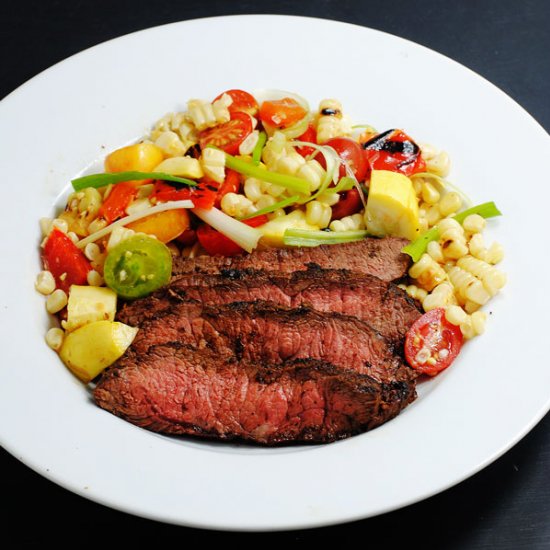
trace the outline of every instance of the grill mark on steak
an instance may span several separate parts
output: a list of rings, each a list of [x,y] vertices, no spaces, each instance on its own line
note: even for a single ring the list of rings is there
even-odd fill
[[[216,275],[202,274],[184,274],[173,280],[171,284],[148,298],[124,305],[118,314],[118,320],[136,326],[144,319],[161,317],[179,302],[192,300],[206,304],[224,304],[236,301],[269,301],[282,306],[294,308],[308,306],[318,311],[340,313],[356,317],[366,322],[383,335],[396,349],[400,349],[407,330],[421,314],[414,302],[403,291],[393,284],[370,275],[362,275],[343,270],[327,270],[316,268],[289,274],[247,269],[227,269]]]
[[[220,355],[207,350],[193,351],[178,343],[151,347],[142,355],[129,354],[119,360],[116,366],[107,370],[94,390],[94,399],[99,406],[128,421],[147,429],[172,434],[184,434],[228,440],[239,439],[273,445],[291,441],[316,442],[329,442],[369,430],[396,416],[416,396],[414,386],[400,381],[380,383],[365,375],[339,369],[326,362],[310,359],[287,361],[276,368]]]
[[[181,302],[175,305],[163,316],[143,322],[130,349],[132,353],[143,354],[152,346],[178,342],[193,349],[209,349],[221,355],[233,355],[238,359],[275,365],[289,360],[311,358],[327,361],[344,368],[367,374],[382,383],[393,379],[411,381],[416,377],[416,372],[404,364],[398,356],[394,354],[383,337],[369,326],[356,318],[343,315],[322,313],[306,307],[296,308],[282,308],[267,302],[257,301],[253,302],[236,302],[221,306],[208,306],[194,302]]]
[[[173,265],[173,278],[185,273],[218,273],[224,269],[233,269],[242,270],[247,268],[273,270],[287,273],[305,269],[312,264],[324,269],[337,268],[373,275],[388,281],[399,279],[405,275],[410,264],[410,257],[400,251],[409,242],[404,239],[387,237],[385,238],[368,238],[361,241],[336,245],[323,245],[316,247],[280,249],[273,248],[255,251],[250,254],[234,257],[212,256],[200,256],[192,258],[175,257]]]

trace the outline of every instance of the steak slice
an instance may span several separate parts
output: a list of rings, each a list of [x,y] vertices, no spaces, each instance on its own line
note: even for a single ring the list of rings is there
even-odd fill
[[[191,259],[180,257],[174,259],[172,274],[176,277],[184,273],[218,273],[223,269],[259,269],[289,272],[306,269],[310,265],[315,265],[325,269],[336,268],[373,275],[389,282],[404,276],[410,264],[410,256],[401,253],[401,248],[409,242],[404,239],[387,237],[385,238],[367,238],[359,242],[311,247],[281,249],[273,248],[255,251],[250,254],[235,257],[213,256],[199,256]]]
[[[173,280],[171,284],[148,298],[123,305],[118,314],[119,320],[135,327],[145,319],[162,315],[180,301],[194,300],[207,305],[228,303],[236,301],[250,301],[261,300],[292,308],[307,306],[322,312],[334,312],[357,317],[366,322],[388,339],[396,348],[400,347],[408,329],[421,313],[412,300],[394,284],[370,275],[363,275],[341,270],[326,270],[315,268],[290,274],[253,270],[222,270],[222,274],[184,274]]]
[[[220,355],[231,356],[254,363],[276,365],[289,360],[310,358],[322,360],[344,368],[366,374],[381,382],[387,382],[394,379],[410,382],[416,378],[416,371],[407,366],[389,347],[385,339],[368,325],[355,318],[344,315],[318,312],[305,307],[294,309],[282,308],[268,302],[236,302],[221,306],[208,306],[192,302],[182,302],[175,304],[169,312],[159,317],[143,322],[130,350],[138,354],[146,353],[150,347],[175,342],[193,349],[207,348]]]
[[[288,442],[330,442],[369,430],[396,416],[415,396],[414,387],[399,381],[380,383],[365,375],[336,368],[328,363],[311,359],[287,362],[276,368],[221,356],[207,350],[193,351],[179,345],[152,346],[144,355],[128,354],[106,371],[94,391],[95,402],[102,408],[136,425],[150,430],[172,434],[184,434],[228,440],[234,438],[270,445]]]

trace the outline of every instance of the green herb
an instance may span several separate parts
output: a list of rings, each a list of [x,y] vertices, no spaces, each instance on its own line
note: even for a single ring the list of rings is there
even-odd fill
[[[283,239],[283,243],[288,246],[308,246],[312,247],[324,244],[338,244],[357,241],[364,239],[369,233],[365,230],[355,230],[338,232],[332,231],[297,229],[287,229],[284,234]]]
[[[153,179],[168,181],[183,184],[189,186],[195,186],[198,184],[194,181],[186,178],[179,177],[164,173],[158,172],[151,172],[125,171],[127,172],[93,174],[77,178],[72,180],[72,184],[75,191],[79,191],[88,187],[99,188],[109,185],[127,181]]]
[[[300,197],[299,195],[294,195],[284,199],[270,206],[266,207],[247,215],[239,219],[244,220],[266,214],[271,213],[280,208],[285,208],[295,203],[297,203]]]
[[[437,225],[427,231],[414,241],[405,246],[402,251],[410,256],[414,262],[417,262],[426,251],[429,242],[438,240],[440,236],[440,232]],[[502,215],[496,206],[494,202],[487,202],[468,209],[452,217],[462,224],[466,217],[473,214],[477,214],[485,218],[490,218]]]
[[[279,185],[297,193],[305,195],[309,195],[310,191],[310,185],[307,180],[294,176],[269,171],[261,166],[255,166],[254,164],[230,155],[226,153],[226,166],[231,169],[243,175],[256,178],[262,181]]]

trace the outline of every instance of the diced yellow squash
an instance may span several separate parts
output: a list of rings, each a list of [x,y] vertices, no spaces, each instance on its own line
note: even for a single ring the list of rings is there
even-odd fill
[[[276,247],[283,247],[283,237],[286,230],[291,228],[296,229],[319,230],[320,226],[309,224],[306,220],[305,212],[299,210],[295,210],[290,213],[273,219],[263,225],[257,228],[262,234],[262,243],[269,246]]]
[[[105,158],[105,172],[112,172],[137,171],[150,172],[164,159],[163,150],[151,143],[144,142],[123,147],[112,152]]]
[[[382,237],[387,236],[403,237],[412,241],[419,236],[419,222],[418,201],[411,180],[406,176],[400,173],[382,170],[372,170],[369,191],[365,213],[365,221],[367,229],[373,235]]]
[[[63,327],[68,331],[72,331],[88,323],[102,320],[113,321],[116,313],[117,300],[117,296],[115,292],[109,288],[105,287],[72,285],[70,289],[67,308],[67,321]]]
[[[93,322],[82,326],[66,335],[59,353],[62,360],[69,369],[79,378],[86,383],[92,380],[106,368],[122,356],[137,334],[138,328],[131,327],[122,323],[105,320]]]

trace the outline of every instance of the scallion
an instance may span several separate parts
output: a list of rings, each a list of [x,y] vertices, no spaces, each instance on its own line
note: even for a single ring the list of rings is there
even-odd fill
[[[252,155],[252,161],[255,166],[259,165],[263,149],[267,140],[267,135],[263,130],[259,134],[258,140],[253,150]]]
[[[336,231],[309,230],[303,229],[287,229],[284,234],[283,239],[284,245],[291,246],[307,246],[312,247],[327,244],[339,244],[358,241],[364,239],[369,233],[365,230],[356,230],[336,232]]]
[[[308,181],[302,178],[270,171],[260,166],[255,166],[254,164],[228,154],[226,154],[226,167],[246,176],[253,177],[265,182],[271,183],[282,186],[291,191],[305,195],[309,195],[310,191],[310,185]]]
[[[439,239],[440,235],[437,225],[427,231],[418,238],[404,247],[402,251],[410,256],[414,262],[417,262],[426,251],[429,242],[434,241]],[[485,203],[481,204],[468,209],[452,217],[461,224],[470,215],[477,214],[485,218],[490,218],[502,215],[493,201]]]
[[[270,206],[261,209],[247,215],[239,219],[244,220],[249,219],[254,217],[271,213],[280,208],[285,208],[294,204],[298,202],[301,196],[298,195],[294,195],[284,199]]]
[[[174,182],[190,186],[196,186],[198,183],[192,180],[160,172],[153,172],[127,171],[125,172],[94,174],[80,177],[72,180],[72,185],[76,192],[89,187],[100,188],[108,185],[127,181],[138,180],[154,179]]]

